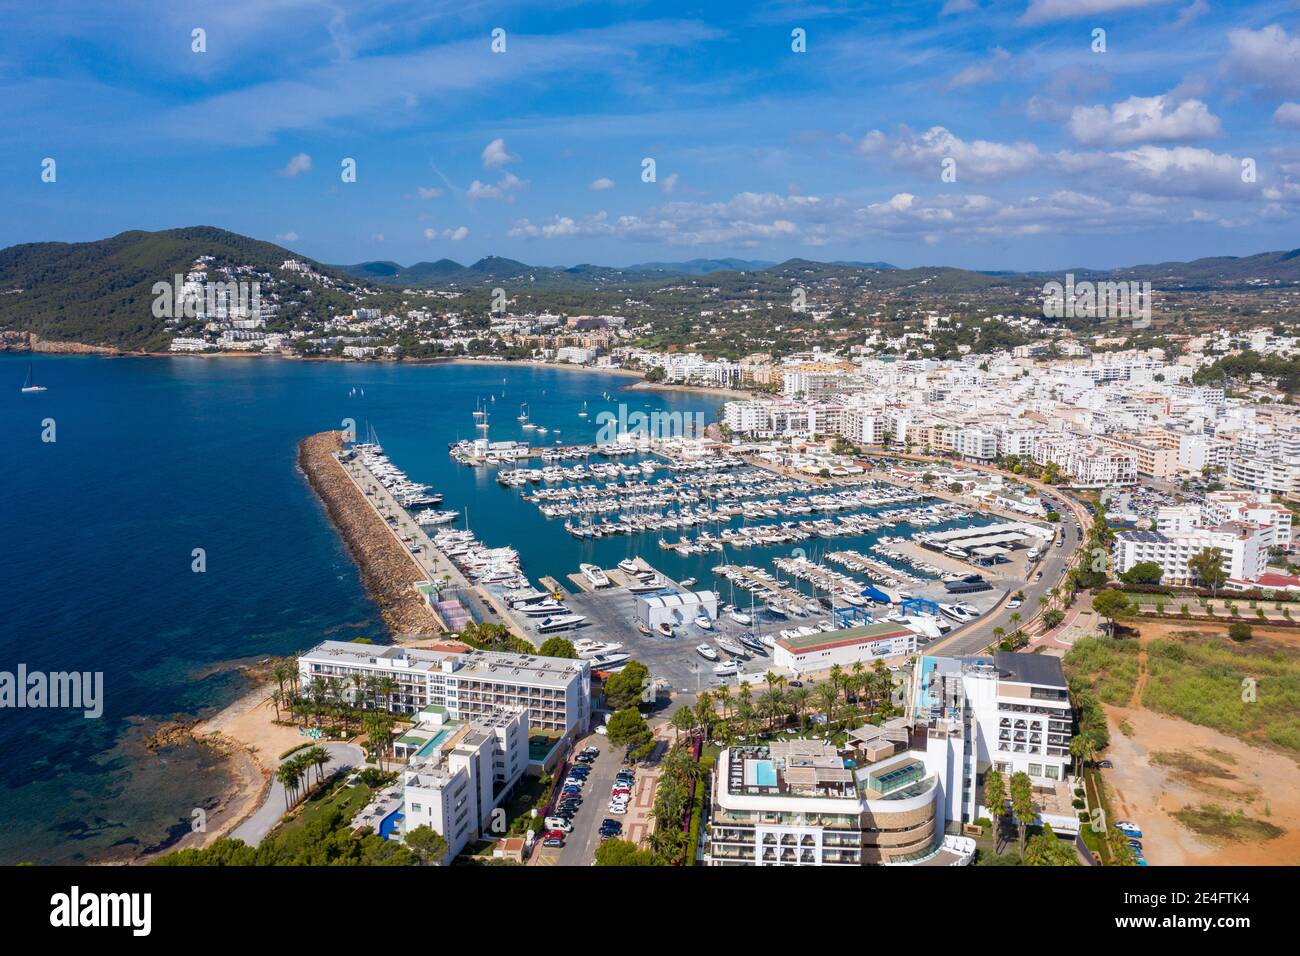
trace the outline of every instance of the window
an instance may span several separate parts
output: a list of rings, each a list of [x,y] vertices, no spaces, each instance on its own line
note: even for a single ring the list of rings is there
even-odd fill
[[[1042,771],[1043,769],[1041,764],[1036,764],[1032,763],[1028,765],[1028,775],[1031,777],[1042,777],[1043,775]]]
[[[422,808],[420,804],[416,803],[412,803],[411,808],[414,813],[418,813],[422,812]]]
[[[1045,766],[1044,776],[1048,779],[1055,780],[1059,780],[1059,768],[1052,765]]]

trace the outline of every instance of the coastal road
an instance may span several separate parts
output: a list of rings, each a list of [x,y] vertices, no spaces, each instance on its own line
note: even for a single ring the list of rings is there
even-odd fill
[[[276,824],[286,811],[285,789],[281,783],[273,778],[267,795],[261,806],[230,833],[230,837],[241,840],[251,846],[257,846]],[[338,742],[324,742],[320,744],[330,755],[330,760],[325,769],[326,778],[338,769],[353,769],[364,765],[365,756],[361,746]]]
[[[589,765],[592,769],[582,790],[582,804],[572,820],[573,832],[566,838],[564,847],[556,849],[543,848],[542,853],[553,857],[553,863],[564,866],[586,866],[591,864],[600,841],[598,831],[603,818],[611,815],[607,811],[610,790],[621,764],[621,748],[613,748],[604,735],[593,735],[575,745],[575,753],[588,746],[597,746],[601,751],[595,762]]]
[[[1015,627],[1011,621],[1011,614],[1019,612],[1021,626],[1039,612],[1039,596],[1045,596],[1049,590],[1061,581],[1070,558],[1081,543],[1078,522],[1067,512],[1062,514],[1058,536],[1063,535],[1065,543],[1060,547],[1050,545],[1035,567],[1027,572],[1028,580],[1011,591],[1023,590],[1025,595],[1024,604],[1018,609],[1006,609],[1005,600],[996,609],[927,648],[926,653],[956,656],[978,654],[994,641],[993,629],[1001,627],[1009,634]],[[1036,582],[1032,579],[1037,572],[1042,572],[1042,579]]]

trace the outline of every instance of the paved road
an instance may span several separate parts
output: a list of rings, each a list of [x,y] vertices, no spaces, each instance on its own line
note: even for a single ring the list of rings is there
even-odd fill
[[[994,641],[993,629],[1001,626],[1008,634],[1015,628],[1010,619],[1013,613],[1019,613],[1023,624],[1036,614],[1039,608],[1038,599],[1061,581],[1069,560],[1081,543],[1078,523],[1070,513],[1062,513],[1059,534],[1063,534],[1065,543],[1060,548],[1050,545],[1033,570],[1028,573],[1029,580],[1016,590],[1023,590],[1025,594],[1024,604],[1018,609],[1007,609],[1004,600],[997,610],[983,616],[971,624],[956,630],[950,635],[927,649],[925,653],[955,656],[977,654]],[[1033,577],[1037,570],[1042,572],[1041,581],[1034,582]]]
[[[257,846],[286,811],[285,792],[283,785],[274,779],[262,805],[229,835],[233,838],[239,839],[251,846]],[[325,742],[320,745],[330,753],[331,758],[325,769],[326,776],[341,768],[352,769],[364,765],[364,752],[358,745],[336,742]],[[312,775],[314,780],[315,772],[313,768]]]
[[[585,866],[591,864],[600,841],[598,833],[601,822],[608,816],[607,807],[610,790],[622,762],[622,748],[612,748],[605,736],[593,734],[589,739],[581,741],[575,748],[575,753],[589,745],[597,746],[601,752],[594,763],[590,764],[591,772],[582,791],[583,802],[572,821],[573,831],[566,839],[564,847],[557,850],[543,848],[545,854],[558,854],[557,864],[564,866]]]

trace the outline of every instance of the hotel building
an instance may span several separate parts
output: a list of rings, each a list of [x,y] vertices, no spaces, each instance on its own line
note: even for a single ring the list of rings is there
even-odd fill
[[[490,715],[465,723],[445,718],[443,709],[432,707],[421,713],[420,726],[438,733],[420,746],[403,772],[402,833],[426,824],[444,837],[450,850],[443,862],[454,858],[465,846],[491,830],[493,811],[522,777],[528,765],[529,716],[527,708],[516,706],[499,709]]]
[[[396,687],[386,701],[389,711],[410,715],[432,704],[444,707],[451,718],[466,722],[491,716],[504,707],[526,707],[530,729],[554,736],[576,736],[585,731],[590,721],[590,664],[586,661],[477,650],[455,652],[325,641],[299,658],[300,684],[305,691],[314,681],[336,679],[334,692],[346,697],[355,692],[356,680],[390,678]]]
[[[822,740],[791,740],[758,747],[731,747],[720,753],[714,780],[706,859],[711,865],[962,865],[969,862],[974,845],[961,828],[987,814],[981,803],[983,777],[992,767],[1005,774],[1025,773],[1033,784],[1036,819],[1065,834],[1078,833],[1078,820],[1067,781],[1073,723],[1067,684],[1058,658],[1029,654],[999,653],[992,656],[956,658],[925,656],[915,666],[907,698],[907,716],[852,731],[843,751]]]

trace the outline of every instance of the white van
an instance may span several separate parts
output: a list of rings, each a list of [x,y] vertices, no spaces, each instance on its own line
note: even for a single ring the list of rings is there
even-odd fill
[[[543,820],[547,830],[560,830],[566,833],[572,832],[572,825],[569,821],[562,817],[547,817]]]
[[[1029,562],[1035,561],[1040,557],[1040,552],[1038,548],[1034,548],[1029,550],[1027,554],[1027,558]]]

